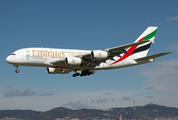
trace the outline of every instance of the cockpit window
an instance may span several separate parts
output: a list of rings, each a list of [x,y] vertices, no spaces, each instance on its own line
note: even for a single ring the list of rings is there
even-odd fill
[[[17,55],[14,53],[10,54],[13,55]]]

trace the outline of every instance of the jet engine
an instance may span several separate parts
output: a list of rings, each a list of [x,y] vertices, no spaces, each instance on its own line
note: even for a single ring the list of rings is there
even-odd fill
[[[65,74],[71,72],[71,70],[63,69],[57,68],[53,68],[47,67],[47,72],[50,74]]]
[[[66,65],[75,66],[80,66],[82,62],[82,59],[77,57],[66,57],[65,59],[65,63]]]
[[[96,50],[97,51],[92,51],[91,54],[91,58],[94,59],[100,60],[105,59],[108,57],[108,53],[106,51]]]

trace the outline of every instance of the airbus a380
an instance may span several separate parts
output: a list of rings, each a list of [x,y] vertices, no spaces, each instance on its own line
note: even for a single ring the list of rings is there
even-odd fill
[[[132,66],[152,62],[156,58],[170,53],[171,52],[166,52],[147,56],[151,43],[153,43],[155,38],[156,30],[157,32],[158,27],[148,27],[136,40],[134,43],[132,43],[116,47],[99,50],[86,50],[64,49],[42,48],[28,48],[20,49],[14,52],[6,58],[7,62],[16,66],[16,71],[14,72],[18,73],[19,71],[18,66],[28,66],[43,67],[47,67],[47,72],[50,74],[64,74],[69,73],[72,71],[74,71],[73,77],[90,75],[95,73],[95,70],[104,70],[120,68]],[[81,71],[81,73],[80,73],[76,71]]]

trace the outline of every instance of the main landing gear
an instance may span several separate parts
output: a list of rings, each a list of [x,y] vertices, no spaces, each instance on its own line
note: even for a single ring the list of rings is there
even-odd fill
[[[82,76],[80,77],[90,75],[95,73],[95,71],[94,70],[90,70],[86,69],[85,71],[84,69],[81,73],[81,74],[76,72],[76,73],[73,74],[73,77],[80,76],[78,75]]]
[[[19,71],[18,66],[15,66],[16,68],[15,72],[18,73]]]
[[[77,73],[77,72],[73,74],[73,77],[79,76],[80,74],[81,73]]]

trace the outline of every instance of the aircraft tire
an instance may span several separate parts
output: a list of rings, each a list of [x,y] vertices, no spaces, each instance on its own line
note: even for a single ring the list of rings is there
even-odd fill
[[[18,73],[20,71],[18,69],[14,72]]]

